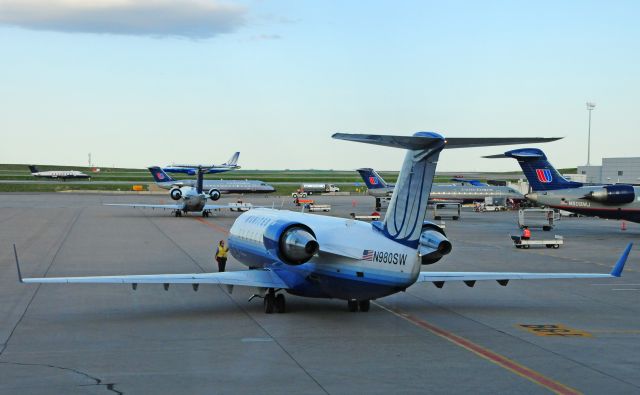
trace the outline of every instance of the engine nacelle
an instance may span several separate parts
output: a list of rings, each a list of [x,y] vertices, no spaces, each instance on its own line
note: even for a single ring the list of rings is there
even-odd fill
[[[452,249],[451,243],[443,233],[442,230],[430,229],[428,229],[422,232],[419,241],[419,253],[421,257],[421,262],[423,265],[432,264],[440,260],[444,256],[450,253]]]
[[[312,230],[307,226],[303,224],[291,222],[282,222],[278,221],[265,229],[263,240],[265,246],[271,253],[276,255],[283,262],[290,265],[299,265],[307,262],[319,251],[319,245]]]
[[[635,200],[635,194],[634,187],[630,185],[608,185],[597,191],[590,192],[585,198],[606,204],[621,204],[630,203]]]
[[[173,187],[169,192],[171,198],[176,201],[181,199],[182,197],[182,191],[179,189],[181,188]]]
[[[216,189],[210,189],[208,192],[208,194],[211,200],[218,201],[216,200],[220,199],[221,195],[220,191]]]

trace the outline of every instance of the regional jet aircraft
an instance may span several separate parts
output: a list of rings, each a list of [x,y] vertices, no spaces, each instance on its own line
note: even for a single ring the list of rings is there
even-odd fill
[[[214,205],[206,203],[207,199],[218,200],[213,198],[215,195],[210,190],[208,194],[203,193],[203,177],[208,168],[200,166],[198,170],[195,188],[190,186],[177,186],[171,189],[169,193],[170,197],[178,203],[172,204],[104,204],[108,206],[133,207],[141,208],[164,209],[171,210],[176,217],[180,217],[184,214],[191,212],[199,212],[204,217],[209,216],[214,209],[230,208],[230,205]]]
[[[32,176],[37,177],[47,178],[54,179],[61,179],[64,181],[68,179],[73,178],[83,179],[90,178],[90,176],[86,174],[79,171],[71,170],[66,170],[44,171],[42,172],[37,169],[35,165],[30,165],[29,167]]]
[[[228,161],[220,165],[194,165],[182,164],[178,165],[174,164],[163,168],[164,172],[177,173],[181,173],[191,175],[196,175],[199,169],[207,169],[204,174],[212,174],[224,172],[241,168],[237,163],[239,158],[240,152],[235,152],[229,159]]]
[[[270,193],[275,191],[274,187],[258,180],[204,180],[202,187],[213,201],[218,200],[223,194],[242,193]],[[192,179],[180,180],[176,180],[167,174],[158,166],[148,168],[152,175],[157,185],[164,189],[168,189],[172,191],[183,186],[187,186],[196,187],[197,181]]]
[[[163,284],[166,290],[172,284],[192,284],[194,291],[202,284],[223,284],[231,287],[237,285],[257,287],[266,313],[285,312],[285,298],[283,292],[305,297],[346,299],[349,311],[369,311],[371,300],[404,291],[416,282],[432,282],[438,287],[449,281],[460,281],[471,287],[478,281],[493,280],[504,286],[511,280],[542,279],[588,279],[620,277],[632,245],[628,245],[610,273],[525,273],[503,272],[438,272],[421,270],[423,265],[435,263],[451,251],[452,245],[437,225],[423,222],[428,210],[427,202],[440,152],[445,148],[454,148],[551,141],[556,139],[501,138],[497,139],[469,138],[446,138],[434,132],[419,132],[411,136],[363,135],[336,133],[333,138],[406,149],[407,153],[384,220],[371,223],[348,219],[283,210],[259,208],[240,215],[231,227],[228,242],[231,254],[250,270],[215,273],[71,277],[22,278],[16,252],[16,262],[19,280],[25,283],[129,283],[135,290],[140,283]]]
[[[429,197],[429,201],[454,201],[466,203],[467,202],[484,201],[486,197],[503,198],[518,200],[524,199],[524,196],[514,189],[506,186],[492,186],[482,183],[469,185],[433,184]],[[391,198],[395,185],[386,183],[384,179],[373,169],[369,168],[357,169],[365,183],[368,189],[368,194],[377,198]],[[476,180],[464,180],[464,182],[471,182]],[[375,207],[379,207],[378,203]]]
[[[508,157],[516,159],[520,165],[533,191],[525,196],[526,198],[536,203],[554,208],[589,216],[597,216],[602,218],[627,220],[640,223],[640,187],[624,184],[594,185],[586,186],[579,182],[569,181],[562,177],[548,161],[546,156],[542,150],[534,148],[525,148],[510,151],[497,155],[486,156],[486,158],[499,158]]]

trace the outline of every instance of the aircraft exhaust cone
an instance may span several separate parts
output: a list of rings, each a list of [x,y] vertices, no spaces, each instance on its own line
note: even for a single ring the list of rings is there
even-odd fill
[[[319,245],[314,236],[304,229],[294,227],[286,231],[282,236],[280,246],[281,244],[281,252],[282,256],[287,263],[294,264],[301,264],[306,262],[312,258],[318,251]]]

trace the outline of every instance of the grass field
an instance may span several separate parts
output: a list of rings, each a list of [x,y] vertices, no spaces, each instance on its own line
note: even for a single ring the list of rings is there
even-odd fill
[[[72,180],[55,184],[46,184],[2,183],[2,180],[38,180],[31,175],[27,165],[13,164],[0,164],[0,192],[52,192],[74,190],[130,191],[135,183],[143,186],[147,191],[147,185],[154,182],[147,169],[114,168],[101,168],[100,172],[95,173],[86,167],[36,165],[39,171],[70,169],[82,171],[90,175],[92,181],[111,181],[128,182],[132,184],[116,184],[112,185],[94,184],[74,184]],[[239,170],[206,176],[210,180],[222,179],[259,180],[274,185],[277,195],[289,195],[303,183],[338,183],[341,191],[350,192],[356,192],[363,189],[363,182],[356,171],[328,170],[243,170]],[[389,183],[395,183],[399,172],[381,171],[380,175]],[[435,182],[446,183],[451,181],[449,176],[436,176]],[[195,177],[184,174],[173,174],[175,179],[194,179]],[[575,173],[575,169],[559,169],[563,173]],[[281,183],[295,183],[284,185]]]
[[[144,184],[119,184],[115,185],[107,184],[77,184],[71,183],[49,184],[14,184],[0,183],[0,192],[53,192],[76,191],[132,191],[134,185],[141,185],[143,191],[148,191],[148,186]]]

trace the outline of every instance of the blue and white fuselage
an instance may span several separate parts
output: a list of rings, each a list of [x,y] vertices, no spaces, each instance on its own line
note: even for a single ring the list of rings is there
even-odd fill
[[[417,250],[391,240],[370,223],[354,220],[272,209],[255,209],[241,215],[232,226],[228,240],[231,254],[239,261],[252,268],[267,268],[279,276],[288,286],[287,293],[310,297],[366,300],[379,298],[405,289],[416,281],[420,270],[420,259]],[[318,252],[305,263],[294,265],[287,263],[278,243],[283,232],[293,227],[310,230],[319,245]]]

